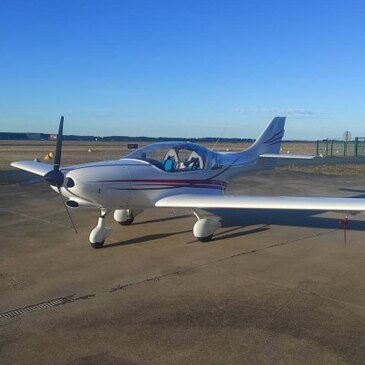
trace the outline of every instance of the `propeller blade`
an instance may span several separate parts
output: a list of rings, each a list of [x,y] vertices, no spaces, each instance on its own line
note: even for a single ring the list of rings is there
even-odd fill
[[[60,187],[61,187],[64,181],[64,174],[60,170],[61,158],[62,150],[63,136],[63,132],[64,116],[61,116],[57,137],[56,148],[54,162],[53,170],[50,171],[42,178],[51,185],[57,187],[58,192],[63,205],[65,208],[68,217],[76,234],[79,233],[78,232],[68,208],[64,203],[64,202]]]
[[[64,116],[61,116],[58,133],[57,138],[56,149],[55,154],[54,165],[54,169],[55,171],[59,171],[60,166],[62,149],[63,137],[63,132]]]
[[[49,172],[44,176],[44,180],[50,184],[50,185],[55,186],[58,188],[63,184],[64,180],[64,176],[60,169],[61,158],[62,150],[63,136],[63,132],[64,116],[61,116],[57,138],[56,148],[55,155],[53,170]]]

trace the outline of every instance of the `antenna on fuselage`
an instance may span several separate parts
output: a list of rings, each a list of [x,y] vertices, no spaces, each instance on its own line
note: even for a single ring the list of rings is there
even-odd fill
[[[224,127],[217,140],[213,147],[210,149],[213,151],[219,142],[222,137],[222,136],[226,129],[226,127]]]

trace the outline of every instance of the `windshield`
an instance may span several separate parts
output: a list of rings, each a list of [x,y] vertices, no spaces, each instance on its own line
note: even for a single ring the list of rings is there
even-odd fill
[[[127,155],[126,158],[140,159],[148,162],[168,172],[180,172],[184,171],[205,169],[208,165],[208,161],[211,157],[211,151],[200,145],[188,142],[162,142],[145,146]]]

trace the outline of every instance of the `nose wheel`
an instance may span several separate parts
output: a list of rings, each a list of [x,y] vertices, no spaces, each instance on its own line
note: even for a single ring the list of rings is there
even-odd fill
[[[96,226],[91,232],[89,236],[89,241],[92,247],[96,249],[99,248],[103,247],[105,241],[108,236],[112,233],[112,229],[111,228],[106,226],[105,223],[105,218],[108,212],[107,213],[106,209],[102,208],[100,212],[100,216],[99,216],[97,225]]]

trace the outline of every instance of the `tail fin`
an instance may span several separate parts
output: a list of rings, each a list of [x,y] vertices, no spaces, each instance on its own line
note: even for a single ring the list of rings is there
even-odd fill
[[[281,142],[284,135],[285,117],[275,117],[261,134],[255,142],[250,148],[254,150],[259,154],[270,153],[279,153],[280,149]]]

